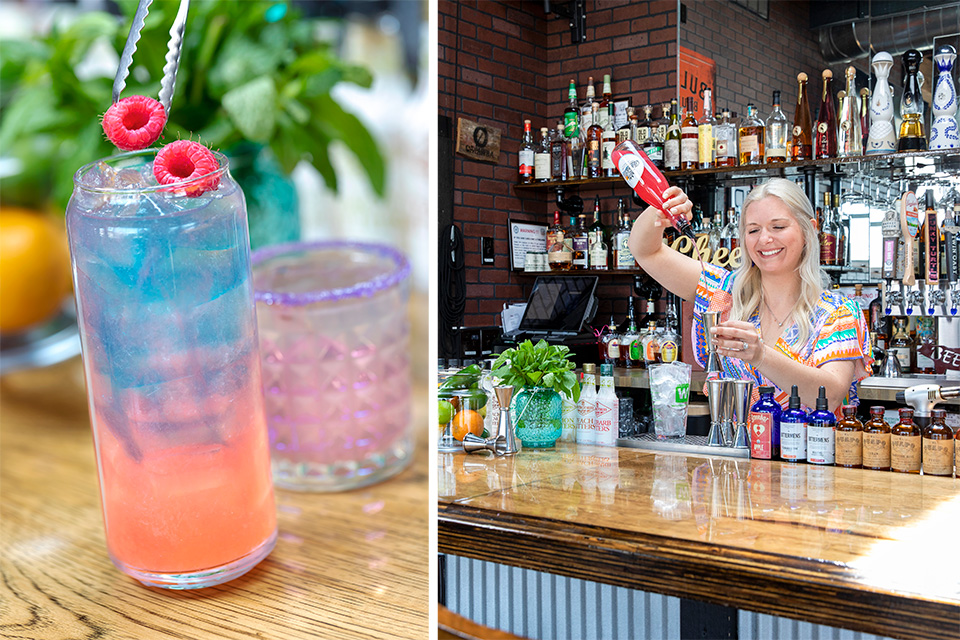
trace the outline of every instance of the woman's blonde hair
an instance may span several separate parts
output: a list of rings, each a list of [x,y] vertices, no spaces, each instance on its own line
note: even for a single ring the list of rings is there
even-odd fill
[[[804,243],[798,270],[801,285],[799,298],[789,317],[799,328],[798,344],[804,344],[809,336],[810,320],[826,286],[827,279],[819,264],[819,239],[813,220],[815,214],[810,202],[801,188],[792,181],[781,178],[773,178],[754,188],[748,195],[743,204],[739,227],[740,246],[744,248],[741,255],[741,265],[737,268],[732,289],[733,304],[730,318],[745,321],[755,312],[759,312],[762,302],[761,273],[746,252],[745,235],[746,213],[751,204],[768,197],[776,197],[783,202],[802,231]]]

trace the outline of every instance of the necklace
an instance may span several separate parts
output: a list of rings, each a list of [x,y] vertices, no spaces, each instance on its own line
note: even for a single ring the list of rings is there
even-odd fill
[[[767,310],[774,319],[777,324],[778,324],[778,328],[782,328],[787,319],[786,317],[783,321],[778,320],[776,316],[772,310],[766,302],[765,298],[762,298],[763,303]],[[789,319],[789,314],[788,317]]]

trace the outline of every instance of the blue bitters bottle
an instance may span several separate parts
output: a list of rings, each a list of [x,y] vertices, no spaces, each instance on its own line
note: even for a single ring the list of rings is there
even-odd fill
[[[807,460],[807,427],[808,415],[801,407],[797,384],[791,387],[791,393],[787,410],[783,412],[780,419],[781,459],[785,461],[799,462]]]

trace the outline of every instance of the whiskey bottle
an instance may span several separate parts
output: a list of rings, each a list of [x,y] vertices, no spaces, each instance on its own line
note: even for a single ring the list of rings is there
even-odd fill
[[[837,251],[839,227],[834,218],[832,207],[832,195],[829,191],[824,194],[824,204],[819,234],[820,242],[820,264],[831,266],[837,264]]]
[[[873,406],[869,408],[870,420],[863,425],[862,446],[862,468],[883,471],[890,471],[890,426],[884,419],[884,408],[880,406]]]
[[[627,115],[627,120],[622,126],[617,129],[616,134],[616,145],[627,140],[635,139],[635,134],[637,123],[637,117],[634,108],[631,106],[626,109]]]
[[[666,316],[664,329],[660,335],[659,345],[660,357],[660,361],[664,363],[669,363],[677,361],[680,356],[680,350],[681,340],[677,329],[676,306],[670,294],[666,306]]]
[[[608,330],[601,339],[602,356],[604,363],[614,365],[620,360],[621,341],[621,335],[618,331],[613,315],[611,315]]]
[[[579,125],[580,117],[575,80],[571,79],[569,84],[568,95],[569,102],[564,112],[564,116],[563,125],[564,135],[568,140],[579,137],[580,133],[580,129]]]
[[[589,255],[588,264],[591,269],[607,270],[609,268],[608,249],[605,236],[605,227],[602,222],[599,196],[595,196],[594,211],[594,219],[588,229],[588,237]]]
[[[686,113],[681,122],[681,129],[680,168],[684,170],[697,169],[699,164],[699,124],[696,119],[694,112],[694,101],[693,97],[687,97],[686,102]]]
[[[604,128],[601,134],[601,168],[603,177],[615,177],[619,175],[619,171],[613,161],[612,156],[613,150],[616,146],[617,142],[617,133],[614,127],[614,106],[613,102],[609,102],[607,107],[608,115]]]
[[[765,132],[764,124],[757,116],[757,110],[755,104],[747,104],[747,115],[741,123],[738,130],[739,166],[756,165],[763,163],[765,142],[764,138]]]
[[[800,72],[797,77],[799,86],[791,142],[791,160],[796,161],[809,160],[813,158],[812,132],[812,124],[807,93],[807,85],[808,79],[807,74]]]
[[[927,150],[927,144],[923,127],[923,104],[918,77],[919,67],[923,58],[922,54],[913,48],[904,53],[902,58],[904,82],[900,110],[902,120],[899,132],[897,151],[904,151]]]
[[[595,101],[595,91],[593,77],[588,77],[588,82],[586,92],[585,100],[583,104],[580,108],[580,123],[581,135],[585,135],[585,133],[595,121],[592,108]]]
[[[612,104],[611,95],[612,97],[610,75],[606,73],[603,77],[602,96],[599,105],[599,110],[600,124],[605,130],[608,124],[613,128],[613,113],[607,108]]]
[[[586,173],[586,177],[591,178],[598,178],[602,176],[601,157],[602,159],[602,138],[603,128],[598,124],[597,119],[599,106],[595,101],[592,105],[592,123],[587,131],[585,153]]]
[[[554,224],[548,228],[546,234],[546,251],[549,252],[551,247],[559,240],[562,244],[564,233],[564,229],[560,221],[560,211],[556,210],[554,214]]]
[[[572,231],[572,268],[576,270],[587,269],[589,265],[589,239],[585,221],[586,219],[586,214],[581,212],[578,216],[576,226]]]
[[[646,152],[648,152],[647,144],[652,135],[651,128],[654,124],[651,116],[653,108],[650,104],[643,107],[643,118],[638,120],[634,141]]]
[[[782,163],[787,161],[788,122],[781,109],[780,91],[774,90],[773,95],[773,104],[772,111],[765,124],[765,162],[770,163]]]
[[[646,368],[648,368],[652,365],[660,362],[660,352],[659,335],[657,331],[657,326],[655,321],[648,321],[647,330],[643,337],[642,342],[643,356]]]
[[[820,107],[817,120],[816,127],[814,150],[814,158],[832,158],[837,156],[837,121],[832,88],[832,71],[825,69],[822,74],[823,84]]]
[[[859,101],[855,86],[856,68],[850,65],[846,70],[846,87],[841,102],[838,133],[838,153],[840,157],[861,156],[863,151]]]
[[[680,151],[681,131],[677,100],[672,98],[669,109],[670,116],[670,123],[667,129],[664,141],[664,168],[667,170],[676,170],[680,168]]]
[[[716,125],[714,130],[715,142],[715,161],[717,167],[727,167],[736,166],[738,161],[737,142],[737,128],[734,123],[729,110],[722,111],[722,121]]]
[[[913,423],[913,409],[902,407],[899,411],[899,423],[891,428],[891,471],[906,473],[919,474],[921,469],[921,458],[922,454],[921,433],[918,426]]]
[[[945,423],[946,411],[942,409],[932,409],[931,414],[931,422],[922,430],[922,470],[924,475],[952,477],[955,455],[953,430]]]
[[[547,182],[551,180],[550,153],[550,144],[547,126],[540,129],[541,135],[540,145],[536,148],[534,155],[534,178],[536,182]]]
[[[551,271],[564,272],[569,271],[572,267],[572,252],[569,246],[565,242],[565,237],[562,231],[555,235],[553,244],[547,249],[547,257],[549,266]]]
[[[907,319],[902,317],[898,317],[893,320],[893,337],[888,350],[889,354],[897,358],[901,369],[902,374],[912,373],[911,364],[911,355],[912,345],[909,334],[907,330]]]
[[[718,123],[712,111],[712,93],[709,88],[704,91],[704,114],[702,119],[698,125],[698,168],[702,169],[706,169],[714,167],[714,127]]]
[[[843,417],[836,423],[835,436],[836,443],[835,462],[836,466],[851,468],[862,468],[862,445],[863,425],[856,416],[856,405],[845,405],[842,409]]]
[[[521,184],[531,184],[534,180],[534,163],[535,149],[531,129],[531,120],[524,120],[524,132],[519,151],[518,182]]]

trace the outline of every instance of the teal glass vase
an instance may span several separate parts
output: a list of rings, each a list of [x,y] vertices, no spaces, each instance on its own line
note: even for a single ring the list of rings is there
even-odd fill
[[[543,387],[524,387],[514,397],[511,407],[511,419],[514,426],[516,435],[523,447],[534,448],[542,448],[553,447],[562,433],[562,401],[560,395],[552,389]]]
[[[284,172],[268,146],[247,142],[236,145],[227,152],[232,175],[243,191],[246,201],[251,249],[257,249],[269,245],[299,241],[301,237],[301,231],[297,193],[292,178]]]

